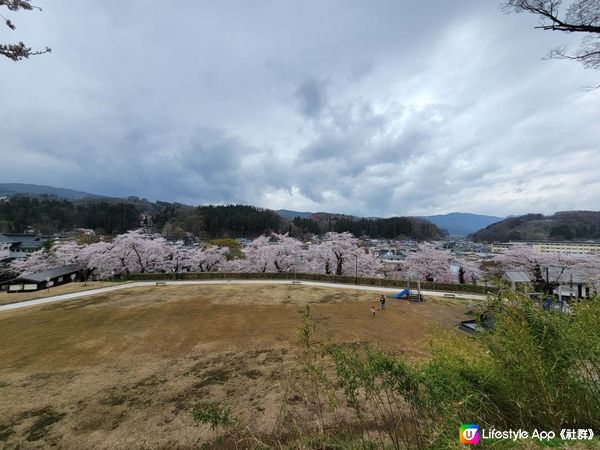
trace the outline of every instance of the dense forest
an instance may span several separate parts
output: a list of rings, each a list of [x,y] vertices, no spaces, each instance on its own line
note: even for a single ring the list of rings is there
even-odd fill
[[[118,234],[145,225],[171,239],[192,239],[239,238],[254,238],[266,232],[288,233],[293,237],[304,239],[330,231],[341,232],[350,232],[357,236],[367,235],[374,238],[408,238],[420,240],[440,239],[445,232],[424,219],[409,217],[396,217],[384,219],[363,219],[337,214],[319,213],[307,218],[286,219],[270,210],[245,205],[191,206],[178,203],[152,202],[134,197],[123,199],[82,199],[70,200],[39,196],[16,195],[0,201],[0,232],[11,232],[16,233],[31,230],[44,234],[51,234],[70,231],[76,228],[90,228],[102,234]]]
[[[49,234],[72,230],[77,227],[94,229],[106,234],[118,234],[139,226],[140,222],[140,215],[133,204],[125,203],[108,203],[103,201],[86,203],[75,203],[67,200],[30,198],[26,196],[15,196],[0,202],[0,232],[22,233],[31,228],[43,234]]]
[[[600,239],[600,212],[590,211],[566,211],[547,216],[540,214],[529,214],[517,217],[512,217],[493,224],[471,235],[474,240],[484,242],[507,241],[548,240],[593,240]]]
[[[411,217],[393,217],[383,219],[368,219],[364,218],[356,220],[344,219],[337,221],[334,226],[334,231],[339,232],[350,232],[357,236],[366,235],[375,238],[384,238],[388,239],[401,238],[410,238],[418,240],[441,239],[446,233],[430,222],[422,219]]]
[[[434,240],[445,236],[446,232],[427,220],[414,217],[366,218],[358,218],[350,216],[322,213],[318,213],[309,218],[296,217],[293,221],[292,234],[297,234],[298,229],[303,233],[317,234],[329,231],[340,232],[349,232],[358,237],[365,235],[374,238],[381,238],[388,239],[403,238],[421,240]]]
[[[163,204],[164,208],[159,213],[152,217],[153,226],[168,237],[180,238],[189,233],[204,238],[237,237],[251,238],[256,237],[268,231],[282,231],[282,219],[272,211],[244,205],[206,206],[192,207],[179,204]]]

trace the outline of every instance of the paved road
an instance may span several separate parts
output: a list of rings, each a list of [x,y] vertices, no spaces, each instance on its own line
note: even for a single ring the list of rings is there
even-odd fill
[[[49,303],[69,300],[87,297],[119,290],[141,287],[151,287],[160,288],[155,281],[146,281],[142,282],[137,282],[121,284],[113,286],[47,297],[0,306],[0,312],[34,306]],[[193,280],[189,281],[167,281],[166,285],[204,285],[227,284],[259,284],[280,285],[291,284],[293,281],[285,280]],[[306,281],[301,281],[302,285],[366,291],[372,291],[384,293],[395,293],[399,291],[399,288],[390,288],[374,286],[368,286]],[[450,295],[455,295],[463,299],[482,301],[486,298],[484,295],[472,294],[453,294],[445,292],[436,291],[422,290],[421,293],[426,296],[443,297]]]

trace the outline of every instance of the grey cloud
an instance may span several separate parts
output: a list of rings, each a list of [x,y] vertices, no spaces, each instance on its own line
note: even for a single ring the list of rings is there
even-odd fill
[[[598,84],[598,73],[564,61],[545,61],[541,59],[551,47],[577,42],[577,37],[533,30],[535,19],[524,15],[501,15],[495,2],[437,2],[381,1],[376,5],[363,1],[299,2],[179,2],[176,7],[156,11],[141,0],[115,2],[42,1],[43,13],[18,15],[19,38],[33,45],[53,47],[54,52],[19,64],[0,60],[4,81],[0,85],[0,160],[9,167],[27,167],[3,176],[4,181],[50,184],[112,195],[139,195],[155,199],[194,203],[241,202],[276,208],[326,210],[368,215],[440,213],[461,210],[501,215],[569,208],[600,209],[598,179],[591,168],[600,166],[599,91],[585,93],[580,87]]]
[[[310,118],[314,118],[318,117],[325,106],[327,101],[326,86],[325,82],[319,82],[312,78],[308,78],[301,83],[297,89],[295,94],[298,101],[298,107],[300,112],[304,115]]]

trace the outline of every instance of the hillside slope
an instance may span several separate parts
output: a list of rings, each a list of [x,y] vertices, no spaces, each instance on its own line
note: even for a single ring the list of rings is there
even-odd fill
[[[85,198],[102,198],[103,196],[70,189],[60,188],[42,185],[17,183],[5,183],[0,185],[0,196],[10,196],[20,194],[34,196],[46,196],[70,200],[77,200]]]
[[[540,214],[529,214],[516,217],[512,217],[490,225],[474,233],[470,236],[473,240],[483,242],[506,241],[549,240],[593,240],[600,239],[600,211],[566,211],[547,216]]]

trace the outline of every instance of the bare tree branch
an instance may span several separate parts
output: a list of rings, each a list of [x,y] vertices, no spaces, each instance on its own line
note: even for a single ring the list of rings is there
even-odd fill
[[[502,6],[505,11],[527,12],[539,16],[540,20],[540,25],[533,28],[545,30],[568,32],[579,32],[585,34],[579,49],[573,52],[568,52],[564,47],[551,50],[548,58],[575,60],[581,62],[585,68],[600,69],[600,0],[573,0],[568,6],[565,13],[561,15],[561,8],[562,0],[505,0]],[[587,90],[596,89],[597,87],[585,89]]]
[[[16,44],[0,44],[0,54],[14,61],[18,61],[23,59],[27,59],[31,56],[38,55],[51,52],[51,49],[47,47],[43,50],[32,51],[32,48],[26,46],[22,41]],[[25,10],[30,11],[34,9],[41,11],[41,8],[31,4],[30,0],[0,0],[0,7],[4,6],[11,11]],[[12,30],[16,29],[15,25],[8,19],[2,15],[0,17],[5,21],[5,25]]]
[[[38,7],[31,4],[30,0],[0,0],[0,6],[6,6],[9,10],[13,11],[17,11],[21,9],[26,10],[30,10],[37,9],[41,11],[41,8]]]
[[[31,56],[40,55],[46,53],[50,53],[51,49],[47,47],[44,50],[34,51],[29,47],[25,46],[24,42],[20,42],[17,44],[0,44],[0,55],[5,56],[14,61],[18,61],[20,60],[29,58]]]

